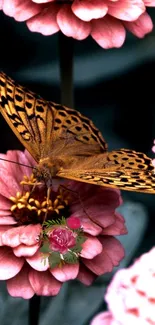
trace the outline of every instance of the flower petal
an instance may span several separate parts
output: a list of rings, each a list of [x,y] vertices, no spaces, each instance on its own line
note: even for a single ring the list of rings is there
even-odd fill
[[[18,274],[22,267],[24,263],[24,259],[22,258],[18,258],[15,256],[14,255],[11,249],[7,247],[0,247],[0,280],[4,280],[9,279],[13,277],[17,274]]]
[[[13,248],[13,253],[14,251],[15,256],[19,257],[24,256],[33,256],[37,251],[39,247],[39,244],[38,244],[31,246],[27,246],[23,244],[22,244],[17,247]]]
[[[59,6],[56,4],[54,3],[47,7],[46,9],[46,7],[37,15],[28,20],[26,24],[27,24],[28,28],[33,32],[39,32],[44,35],[52,35],[60,30],[59,29],[59,28],[56,17],[59,10]]]
[[[98,235],[102,232],[102,228],[96,224],[94,223],[90,220],[87,219],[89,218],[83,218],[85,217],[81,218],[81,225],[83,229],[84,232],[89,234],[93,236],[97,236]]]
[[[9,225],[0,225],[0,246],[3,246],[2,237],[2,235],[3,233],[13,227]]]
[[[99,240],[95,237],[89,236],[87,234],[87,239],[82,245],[83,248],[80,255],[85,258],[90,259],[94,258],[94,257],[102,252],[102,245]]]
[[[108,236],[107,236],[102,237],[104,238],[100,237],[101,243],[102,241],[103,248],[102,252],[93,259],[91,260],[83,259],[84,264],[94,273],[98,275],[103,275],[104,273],[111,272],[114,266],[117,266],[122,258],[124,257],[124,250],[122,246],[118,240],[116,238]]]
[[[4,196],[0,194],[0,212],[1,214],[1,210],[8,210],[8,213],[9,212],[12,213],[9,211],[10,210],[11,204],[10,200],[5,197]]]
[[[143,38],[146,34],[151,32],[153,28],[153,23],[149,15],[148,15],[146,11],[145,13],[140,16],[136,21],[132,22],[124,22],[124,26],[131,32],[135,35],[140,38]]]
[[[146,6],[150,6],[151,7],[155,6],[155,0],[143,0],[145,5]]]
[[[20,228],[23,226],[19,227],[16,227],[18,228],[12,227],[11,229],[7,230],[3,233],[1,239],[2,237],[2,241],[3,245],[9,246],[11,247],[15,247],[20,245],[20,240],[19,236],[20,232]]]
[[[50,296],[54,296],[58,294],[61,288],[62,284],[62,283],[58,281],[51,275],[49,271],[43,272],[38,272],[34,270],[31,270],[29,273],[29,280],[31,284],[32,287],[37,295]]]
[[[118,213],[115,213],[115,222],[111,225],[108,227],[104,229],[103,229],[101,234],[104,235],[109,235],[113,236],[122,235],[127,233],[127,229],[125,225],[125,221],[123,217]]]
[[[79,265],[78,263],[76,264],[66,264],[61,267],[57,267],[53,269],[50,269],[51,274],[58,280],[62,282],[63,282],[74,279],[77,277],[79,270]]]
[[[42,7],[43,6],[34,3],[30,0],[5,0],[3,3],[3,10],[5,14],[11,17],[13,17],[18,21],[24,21],[39,13],[41,11]]]
[[[7,289],[10,295],[14,297],[20,297],[25,299],[29,299],[33,296],[35,292],[32,287],[29,281],[29,276],[28,278],[29,272],[29,268],[26,266],[24,266],[20,272],[14,277],[11,279],[7,280]]]
[[[66,36],[76,38],[74,39],[82,40],[86,38],[90,34],[91,28],[90,24],[81,20],[77,17],[75,16],[71,10],[70,6],[66,5],[63,5],[59,11],[57,15],[57,22],[61,31],[62,31]]]
[[[107,15],[107,16],[102,19],[92,21],[92,30],[91,34],[94,40],[102,47],[106,49],[115,47],[118,48],[122,46],[124,42],[126,34],[125,29],[122,24],[121,22],[114,18]]]
[[[0,167],[0,194],[9,199],[10,197],[15,195],[21,188],[20,189],[20,184],[16,182],[14,176],[8,173],[8,170],[2,169]],[[10,185],[11,183],[11,187]],[[11,207],[11,204],[10,205]]]
[[[80,19],[84,21],[91,21],[89,20],[101,18],[105,16],[108,10],[108,7],[106,3],[101,0],[81,0],[75,0],[72,5],[71,8],[75,15]]]
[[[40,224],[33,225],[31,224],[29,225],[20,227],[20,233],[19,237],[20,243],[22,243],[29,246],[34,245],[35,245],[38,240],[42,228]],[[19,230],[19,227],[18,228]]]
[[[0,225],[13,225],[17,223],[14,219],[13,217],[7,216],[0,216]]]
[[[43,256],[41,252],[39,251],[38,251],[31,257],[27,257],[26,260],[30,266],[34,269],[38,271],[46,271],[49,267],[48,258],[44,259],[43,260]]]
[[[77,188],[77,192],[79,192],[86,212],[84,212],[83,207],[76,200],[72,205],[71,210],[74,216],[79,217],[80,217],[81,221],[86,220],[90,223],[90,219],[94,221],[94,227],[96,223],[98,225],[99,225],[103,228],[105,228],[115,222],[115,215],[114,215],[116,207],[117,207],[121,204],[121,200],[120,191],[114,189],[104,188],[99,187],[95,190],[95,194],[93,185],[89,185],[89,187],[87,187],[87,194],[83,195],[85,191],[85,186]],[[75,189],[76,191],[76,186]]]
[[[109,14],[119,19],[127,21],[132,21],[137,19],[145,10],[145,6],[143,1],[141,0],[125,0],[113,1],[109,0],[107,1],[108,7],[108,14]]]
[[[114,323],[112,323],[113,319],[111,312],[107,311],[108,312],[102,312],[98,314],[96,314],[98,315],[94,317],[90,324],[91,325],[112,325],[112,324],[114,325]]]
[[[124,249],[121,243],[116,238],[109,236],[100,236],[100,240],[103,246],[103,250],[106,251],[106,252],[110,258],[114,266],[118,266],[120,261],[124,258],[125,252],[124,254]]]
[[[77,278],[80,282],[87,286],[91,285],[95,279],[96,278],[95,274],[91,272],[88,268],[84,267],[86,266],[82,264],[80,264],[80,267],[79,272]]]

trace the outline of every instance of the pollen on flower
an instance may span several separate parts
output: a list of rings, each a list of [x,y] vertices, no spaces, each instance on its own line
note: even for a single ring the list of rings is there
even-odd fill
[[[22,180],[21,184],[26,186],[30,185],[32,186],[32,190],[24,192],[24,187],[23,189],[23,193],[17,192],[15,197],[10,196],[10,200],[14,203],[13,204],[10,209],[11,209],[12,215],[16,221],[20,224],[39,223],[43,223],[46,215],[46,219],[52,219],[61,216],[61,212],[66,211],[68,204],[68,197],[64,191],[60,190],[56,192],[52,191],[50,197],[47,197],[47,187],[40,183],[37,183],[35,178],[31,175],[29,179],[26,175]]]

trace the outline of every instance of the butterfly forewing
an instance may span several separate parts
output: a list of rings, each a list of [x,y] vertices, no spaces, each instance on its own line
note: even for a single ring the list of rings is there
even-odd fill
[[[2,71],[0,74],[0,100],[1,112],[11,128],[24,146],[31,154],[37,162],[41,159],[62,154],[65,156],[70,155],[76,155],[78,151],[80,156],[92,155],[106,151],[107,147],[106,143],[99,131],[90,120],[75,110],[66,107],[52,102],[45,101],[39,96],[14,82],[11,78],[7,77]]]

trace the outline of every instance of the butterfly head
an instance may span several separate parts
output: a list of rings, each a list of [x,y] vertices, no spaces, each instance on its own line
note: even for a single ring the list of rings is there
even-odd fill
[[[41,159],[38,165],[34,168],[33,173],[34,176],[38,182],[43,182],[47,184],[48,186],[52,185],[52,179],[55,178],[56,178],[57,173],[61,168],[61,160],[46,158],[42,159]]]

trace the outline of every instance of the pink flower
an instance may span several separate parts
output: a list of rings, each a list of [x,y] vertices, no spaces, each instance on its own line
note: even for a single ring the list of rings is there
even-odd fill
[[[86,38],[90,35],[100,46],[106,49],[116,47],[116,48],[121,47],[124,42],[126,35],[126,28],[135,35],[140,38],[144,37],[148,33],[152,31],[153,25],[152,21],[146,10],[147,6],[151,7],[155,6],[155,0],[6,0],[0,1],[0,6],[6,15],[13,17],[18,21],[25,21],[29,29],[34,32],[38,32],[44,35],[51,35],[59,31],[59,30],[67,36],[72,37],[78,40],[82,40]]]
[[[49,235],[50,249],[53,251],[58,251],[63,254],[67,252],[69,248],[73,248],[76,244],[76,238],[74,233],[70,230],[63,228],[62,226],[58,226],[58,227],[53,229],[50,233]]]
[[[108,288],[105,298],[109,308],[108,312],[101,313],[96,316],[91,323],[91,325],[131,325],[129,324],[138,325],[151,325],[155,324],[155,262],[155,247],[148,252],[144,254],[139,258],[135,262],[133,265],[126,269],[123,269],[117,272],[114,277]]]
[[[28,152],[14,151],[8,151],[7,154],[0,154],[0,158],[14,161],[27,166],[19,165],[0,160],[0,276],[0,280],[6,280],[8,292],[13,296],[28,299],[35,294],[40,295],[57,295],[61,287],[63,282],[77,278],[85,285],[90,285],[97,276],[112,271],[113,267],[118,265],[124,254],[123,248],[118,240],[114,236],[125,234],[126,230],[123,217],[114,210],[122,203],[119,190],[105,188],[71,181],[64,183],[68,190],[65,190],[59,187],[60,182],[53,180],[53,184],[51,193],[47,204],[47,190],[45,185],[38,185],[32,190],[35,180],[31,175],[32,171],[30,167],[36,165]],[[80,196],[81,202],[77,196],[77,192]]]

